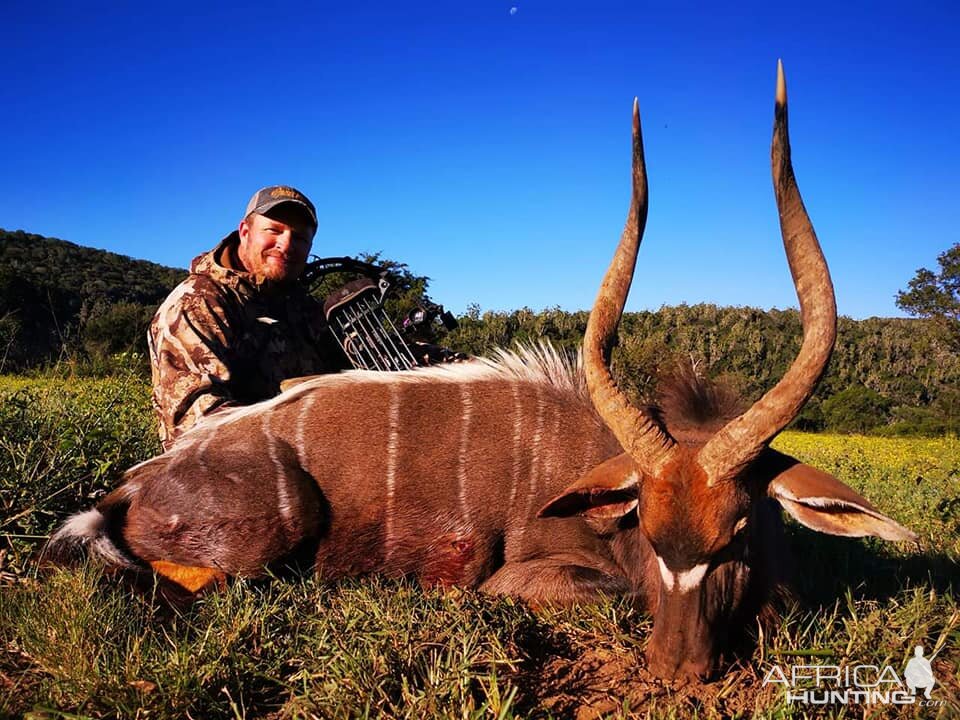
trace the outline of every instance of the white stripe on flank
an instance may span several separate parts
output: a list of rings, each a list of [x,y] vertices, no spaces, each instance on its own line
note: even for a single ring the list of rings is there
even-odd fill
[[[466,523],[470,524],[470,512],[467,483],[468,479],[468,466],[469,434],[471,425],[473,408],[471,394],[472,385],[464,385],[460,386],[461,412],[461,428],[459,445],[457,474],[458,492],[461,516]]]
[[[292,518],[292,508],[287,483],[287,474],[277,452],[277,442],[270,429],[270,414],[264,414],[261,423],[266,441],[268,455],[273,464],[277,491],[278,508],[281,516],[286,522]]]
[[[204,473],[207,473],[209,469],[205,457],[208,446],[213,441],[216,436],[216,433],[210,433],[201,441],[197,447],[196,454],[201,468]]]
[[[543,388],[538,386],[536,389],[536,405],[537,411],[535,429],[532,440],[532,445],[535,450],[536,472],[532,474],[532,482],[531,489],[536,488],[537,476],[542,471],[541,460],[539,456],[539,451],[542,447],[543,432],[546,410],[546,405],[543,392]]]
[[[317,393],[311,393],[304,403],[298,415],[296,432],[295,449],[301,468],[306,469],[306,422],[317,399]]]
[[[541,458],[543,430],[546,408],[542,386],[536,386],[536,406],[537,410],[535,428],[531,443],[533,450],[531,465],[525,520],[530,517],[533,512],[533,507],[539,483],[539,475],[542,471],[542,465]]]
[[[520,390],[520,386],[518,382],[511,382],[511,388],[513,403],[513,418],[512,473],[511,488],[508,506],[511,509],[514,503],[519,482],[521,469],[522,437],[522,412]]]
[[[595,437],[591,434],[581,457],[578,469],[577,478],[581,477],[596,464],[597,448]]]
[[[546,453],[545,464],[543,472],[544,480],[548,482],[557,470],[559,451],[559,436],[562,417],[562,410],[555,404],[551,406],[553,416],[551,425],[548,445],[545,449]]]
[[[393,520],[395,505],[395,496],[396,474],[399,449],[399,432],[400,386],[395,384],[390,386],[388,421],[387,456],[386,471],[386,495],[384,525],[385,560],[389,560],[393,552],[394,536]]]

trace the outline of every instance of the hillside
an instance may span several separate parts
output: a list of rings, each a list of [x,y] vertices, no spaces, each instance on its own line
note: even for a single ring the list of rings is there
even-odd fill
[[[134,348],[155,308],[176,284],[186,275],[186,271],[20,231],[0,230],[0,371],[18,370],[56,359],[66,348],[72,351],[83,349],[90,353],[115,352]]]

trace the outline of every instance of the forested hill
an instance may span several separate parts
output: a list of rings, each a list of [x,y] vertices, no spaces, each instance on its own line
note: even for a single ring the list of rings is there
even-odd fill
[[[130,362],[129,352],[137,353],[144,368],[145,330],[157,306],[187,272],[36,235],[0,230],[0,372],[12,372],[67,359],[75,369],[103,372]],[[960,356],[933,324],[925,320],[878,318],[857,321],[841,317],[836,348],[827,373],[799,422],[808,429],[937,433],[960,430]],[[625,314],[620,326],[620,344],[614,355],[615,370],[624,389],[636,398],[653,395],[652,375],[679,362],[694,363],[699,371],[738,387],[746,398],[757,398],[779,380],[797,353],[802,335],[798,312],[698,304]],[[527,309],[496,313],[473,308],[460,318],[460,328],[438,340],[452,348],[483,355],[495,348],[547,338],[559,347],[576,348],[582,339],[588,313],[549,309],[537,312]],[[427,278],[414,275],[400,264],[401,288],[427,288]]]
[[[828,370],[797,423],[800,428],[813,430],[874,431],[934,434],[960,431],[960,357],[935,324],[921,319],[879,318],[856,320],[840,317],[836,345]],[[621,386],[635,398],[653,398],[657,392],[653,379],[658,372],[673,370],[678,363],[693,363],[699,372],[720,379],[739,390],[744,398],[758,398],[781,378],[797,354],[802,338],[799,311],[699,305],[664,306],[656,312],[626,312],[620,324],[619,342],[613,354],[614,371]],[[557,309],[534,312],[526,308],[508,313],[482,313],[475,309],[460,319],[460,328],[446,339],[452,346],[476,353],[517,341],[530,343],[546,337],[559,346],[574,348],[581,342],[589,313],[570,313]]]
[[[186,271],[102,250],[82,246],[62,240],[28,233],[20,230],[12,232],[0,229],[0,272],[7,271],[33,284],[49,285],[85,298],[105,298],[114,302],[121,301],[145,303],[159,302],[170,290],[186,276]]]
[[[64,351],[82,349],[92,354],[124,351],[138,333],[129,331],[131,325],[141,332],[158,305],[174,286],[186,276],[186,271],[20,231],[0,230],[0,370],[20,369],[55,359]]]

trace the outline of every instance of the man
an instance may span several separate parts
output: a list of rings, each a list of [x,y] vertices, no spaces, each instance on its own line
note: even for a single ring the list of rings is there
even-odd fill
[[[155,314],[148,335],[153,385],[153,406],[159,417],[161,442],[166,451],[182,433],[206,416],[226,407],[253,403],[277,395],[282,379],[345,369],[351,366],[325,326],[321,307],[297,280],[304,270],[317,227],[316,211],[310,200],[295,188],[271,185],[253,194],[239,227],[210,251],[192,260],[189,277],[173,290]]]

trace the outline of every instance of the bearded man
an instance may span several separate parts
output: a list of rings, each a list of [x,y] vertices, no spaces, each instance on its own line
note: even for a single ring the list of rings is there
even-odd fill
[[[148,334],[153,387],[152,403],[159,420],[161,442],[167,451],[181,434],[206,416],[228,407],[253,403],[279,394],[282,379],[347,369],[351,365],[327,329],[320,303],[309,295],[299,278],[306,264],[317,228],[315,205],[301,192],[289,186],[270,186],[255,192],[237,229],[225,237],[216,247],[192,260],[189,277],[175,288],[155,313]]]

